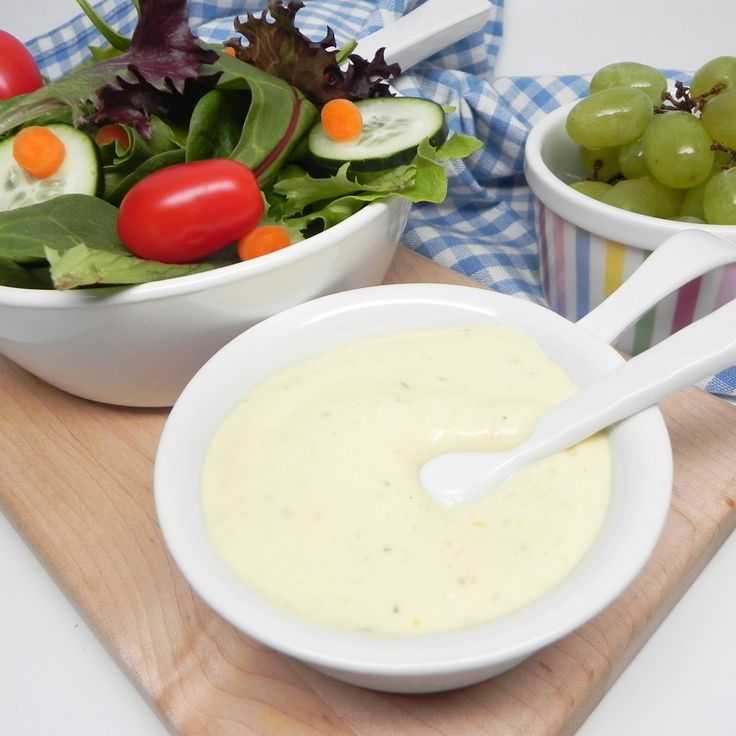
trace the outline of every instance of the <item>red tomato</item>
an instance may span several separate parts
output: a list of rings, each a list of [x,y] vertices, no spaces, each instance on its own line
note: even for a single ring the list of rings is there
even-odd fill
[[[132,187],[125,196],[120,206],[117,228],[119,238],[134,254],[142,258],[170,263],[188,263],[204,258],[245,235],[258,224],[264,209],[262,197],[254,174],[248,167],[236,161],[227,159],[212,159],[169,166],[146,177]]]
[[[7,99],[25,93],[30,93],[43,86],[43,79],[33,57],[24,44],[7,32],[0,30],[0,99]]]

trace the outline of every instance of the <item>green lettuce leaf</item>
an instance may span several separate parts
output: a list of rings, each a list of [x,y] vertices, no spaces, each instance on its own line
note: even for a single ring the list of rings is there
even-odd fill
[[[372,201],[379,197],[397,194],[414,202],[426,202],[441,203],[447,195],[447,174],[441,162],[468,155],[480,147],[480,141],[470,137],[456,134],[437,149],[426,140],[420,145],[414,158],[409,164],[374,173],[351,172],[349,163],[343,164],[333,176],[315,177],[295,166],[284,169],[272,189],[276,197],[269,199],[273,208],[284,219],[296,215],[302,215],[305,209],[315,205],[324,208],[333,200],[348,196],[366,201]]]
[[[317,118],[317,109],[300,91],[285,81],[266,73],[251,65],[221,53],[214,67],[222,74],[217,83],[217,90],[247,90],[250,95],[250,102],[239,138],[229,157],[243,163],[254,171],[262,188],[274,180],[278,171]],[[199,136],[204,135],[205,128],[199,125]],[[192,146],[200,146],[192,142]]]
[[[172,149],[153,154],[128,173],[123,170],[105,170],[105,199],[109,202],[119,206],[126,193],[137,183],[147,176],[161,169],[185,162],[185,151],[180,148]]]
[[[76,0],[78,4],[95,27],[110,45],[113,51],[119,52],[123,52],[128,50],[131,44],[130,39],[121,35],[108,25],[92,6],[85,0]]]
[[[36,289],[51,288],[51,284],[48,275],[48,269],[38,268],[27,268],[9,259],[0,257],[0,283],[4,286],[20,288],[32,288]]]
[[[162,168],[183,162],[185,157],[186,133],[176,129],[156,116],[150,116],[151,132],[149,137],[143,137],[131,126],[124,126],[130,143],[127,148],[114,141],[100,147],[105,184],[104,199],[118,206],[123,197],[132,186],[146,176]]]
[[[410,166],[401,166],[368,180],[361,180],[349,174],[349,164],[346,163],[331,177],[314,178],[306,172],[279,179],[273,186],[273,191],[285,199],[280,204],[280,213],[284,217],[300,213],[308,206],[318,202],[332,200],[340,197],[357,193],[376,193],[383,195],[407,190],[414,182],[416,171]]]
[[[278,218],[278,210],[272,209],[269,220],[286,228],[295,243],[295,241],[327,229],[346,219],[372,201],[383,199],[388,195],[378,192],[344,196],[325,203],[320,207],[298,216],[287,218]]]
[[[476,151],[482,148],[482,142],[474,137],[459,133],[453,133],[436,151],[436,159],[443,161],[447,161],[458,158],[466,158]]]
[[[206,263],[174,265],[139,259],[120,243],[116,231],[118,209],[103,200],[87,195],[71,194],[61,196],[41,203],[0,213],[0,262],[6,263],[6,268],[0,269],[0,278],[7,278],[15,283],[0,282],[4,285],[19,285],[16,280],[22,276],[7,263],[14,263],[20,267],[25,264],[38,265],[49,264],[53,288],[62,289],[104,284],[111,285],[133,284],[191,274],[212,269],[214,264]],[[33,284],[32,288],[39,288],[39,284]]]
[[[483,145],[477,139],[460,134],[455,134],[438,148],[425,141],[421,143],[413,160],[408,164],[380,172],[368,173],[351,172],[349,162],[329,177],[314,177],[297,166],[284,167],[268,196],[269,206],[268,219],[287,228],[292,233],[307,235],[329,227],[342,221],[368,203],[391,196],[399,196],[416,203],[423,202],[441,203],[446,199],[448,182],[446,170],[442,162],[469,155]]]
[[[246,91],[229,91],[214,88],[201,97],[194,108],[190,120],[186,146],[186,160],[191,161],[229,157],[238,145],[249,106],[250,96]]]
[[[202,272],[213,268],[212,264],[196,264],[174,265],[139,259],[126,250],[122,253],[89,248],[84,242],[60,251],[48,247],[44,250],[49,263],[51,279],[56,289],[63,290],[96,285],[131,285]]]

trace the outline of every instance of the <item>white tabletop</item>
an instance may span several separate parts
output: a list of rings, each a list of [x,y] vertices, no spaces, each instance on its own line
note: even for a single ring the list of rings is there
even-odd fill
[[[4,516],[0,513],[0,585],[3,591],[0,617],[0,732],[9,736],[100,736],[160,736],[167,731]],[[734,736],[733,709],[736,678],[736,590],[733,582],[736,569],[736,534],[731,536],[578,732],[578,736],[648,736],[652,734]],[[586,73],[613,61],[636,60],[663,68],[694,69],[710,57],[734,53],[733,30],[736,26],[736,4],[702,0],[696,4],[682,0],[624,0],[598,4],[585,0],[507,0],[506,25],[498,73],[505,75]],[[77,13],[76,0],[38,0],[10,5],[10,0],[2,0],[0,26],[24,40],[50,29]]]

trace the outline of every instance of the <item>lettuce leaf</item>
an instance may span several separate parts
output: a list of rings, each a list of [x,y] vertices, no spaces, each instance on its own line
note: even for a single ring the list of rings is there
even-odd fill
[[[447,161],[458,158],[466,158],[483,146],[482,141],[474,137],[459,133],[453,133],[436,151],[436,156],[438,160]]]
[[[0,257],[0,284],[4,286],[19,288],[23,288],[48,289],[52,286],[48,278],[48,269],[38,268],[27,268],[9,259]]]
[[[363,181],[349,175],[349,164],[345,163],[333,176],[316,178],[303,171],[280,179],[274,184],[273,191],[285,199],[277,207],[283,218],[301,213],[307,207],[312,204],[358,193],[378,193],[382,195],[408,190],[413,184],[416,172],[410,165],[399,167],[371,180]]]
[[[341,69],[342,54],[336,45],[334,33],[328,25],[325,38],[318,42],[313,42],[296,28],[295,15],[305,5],[299,0],[291,0],[285,7],[281,0],[269,0],[268,7],[258,18],[248,12],[245,22],[235,19],[235,30],[247,39],[248,45],[244,47],[238,37],[225,43],[234,49],[238,58],[289,83],[300,90],[319,108],[334,97],[355,100],[379,96],[392,96],[387,81],[399,75],[400,67],[396,64],[387,64],[384,59],[384,50],[380,49],[370,61],[354,54],[347,56],[350,62],[346,70]],[[267,12],[271,15],[273,22],[268,22]]]
[[[231,56],[221,53],[215,65],[221,75],[217,83],[217,90],[247,92],[251,95],[239,139],[228,156],[243,163],[253,170],[262,189],[271,183],[286,160],[317,118],[317,109],[299,90],[287,82]],[[209,113],[204,124],[189,132],[193,138],[203,134],[204,129],[223,125],[224,120],[215,120]]]
[[[85,0],[76,0],[78,4],[88,18],[110,46],[111,52],[106,54],[102,49],[89,49],[97,60],[115,55],[115,52],[125,52],[130,46],[130,39],[121,35],[111,28],[90,4]]]
[[[117,238],[116,228],[118,209],[100,198],[79,194],[61,195],[45,202],[0,213],[0,281],[3,285],[41,288],[45,285],[59,289],[67,289],[81,286],[134,284],[202,272],[213,268],[215,264],[207,263],[172,265],[136,258]],[[41,276],[46,265],[50,266],[51,283],[44,284]]]
[[[345,219],[367,203],[391,196],[399,196],[416,203],[421,202],[442,203],[447,196],[448,178],[443,162],[468,156],[483,145],[477,139],[461,134],[454,134],[437,149],[426,140],[421,143],[414,158],[409,164],[370,174],[350,172],[349,162],[345,164],[332,176],[315,178],[306,171],[294,166],[283,170],[269,197],[269,221],[283,225],[291,232],[309,234],[329,227]]]
[[[454,134],[437,149],[427,139],[421,143],[413,160],[408,164],[373,173],[351,172],[349,163],[343,164],[333,175],[325,177],[314,177],[296,166],[284,169],[279,179],[273,186],[273,191],[285,200],[277,204],[285,218],[317,202],[357,193],[368,194],[379,193],[384,195],[398,194],[415,202],[430,202],[439,203],[445,200],[447,188],[447,174],[441,162],[468,156],[482,145],[477,139],[460,134]]]
[[[188,275],[213,269],[213,264],[196,264],[174,265],[140,259],[131,254],[127,249],[117,252],[92,248],[82,242],[70,248],[59,251],[49,247],[45,249],[50,268],[51,281],[56,289],[61,290],[97,285],[129,285],[145,283],[162,279]]]
[[[151,129],[149,137],[145,138],[130,126],[124,126],[130,143],[126,148],[115,141],[99,147],[102,160],[105,186],[104,199],[118,206],[126,192],[138,181],[161,168],[183,162],[185,158],[186,133],[178,130],[153,114],[150,119]]]

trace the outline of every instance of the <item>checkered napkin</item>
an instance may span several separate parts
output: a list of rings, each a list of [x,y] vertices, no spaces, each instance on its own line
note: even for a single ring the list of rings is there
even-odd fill
[[[523,147],[529,128],[546,113],[587,93],[588,79],[581,76],[496,78],[493,72],[502,36],[504,0],[490,0],[492,15],[484,29],[403,73],[394,85],[402,94],[426,97],[455,108],[449,119],[450,128],[478,137],[486,146],[468,159],[453,164],[447,201],[440,205],[420,204],[413,207],[402,242],[407,246],[498,291],[544,303],[540,281],[531,198],[522,173]],[[352,0],[348,3],[331,0],[309,0],[296,19],[301,30],[312,39],[323,39],[327,24],[333,29],[339,46],[373,32],[413,9],[423,0]],[[54,31],[28,43],[44,73],[52,79],[64,74],[87,56],[87,46],[102,43],[90,22],[80,16]],[[265,0],[189,0],[191,26],[202,39],[217,43],[233,37],[233,17],[263,10]],[[130,0],[104,0],[95,7],[111,26],[130,36],[137,17]],[[736,367],[706,382],[710,392],[736,395]]]

